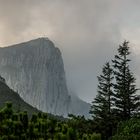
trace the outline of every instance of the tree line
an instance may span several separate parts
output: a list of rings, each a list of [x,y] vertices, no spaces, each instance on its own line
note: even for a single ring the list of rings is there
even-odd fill
[[[136,80],[133,74],[130,69],[130,61],[131,61],[129,57],[130,53],[129,43],[128,41],[124,41],[119,47],[118,49],[118,53],[114,58],[111,65],[108,61],[103,67],[101,75],[97,77],[99,82],[97,91],[98,93],[93,102],[91,108],[90,113],[92,114],[93,120],[95,123],[96,128],[95,128],[97,133],[98,132],[102,134],[102,139],[105,140],[112,136],[116,131],[117,126],[119,122],[131,119],[131,118],[139,116],[140,110],[140,95],[137,94],[138,89],[136,88],[136,84],[135,82]]]
[[[30,117],[28,117],[27,111],[14,111],[12,107],[12,103],[11,102],[7,102],[5,107],[0,110],[0,140],[99,140],[101,139],[101,135],[96,133],[94,133],[89,129],[90,127],[89,126],[90,122],[85,119],[85,118],[81,116],[77,116],[69,115],[69,119],[58,119],[52,116],[50,118],[47,113],[45,113],[39,112],[38,114],[34,114]]]

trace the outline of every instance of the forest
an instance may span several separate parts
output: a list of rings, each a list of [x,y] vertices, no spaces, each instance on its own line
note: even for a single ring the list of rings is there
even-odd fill
[[[46,113],[39,112],[35,113],[30,116],[28,115],[27,111],[21,110],[15,111],[12,107],[12,103],[7,101],[6,106],[0,109],[0,140],[140,140],[140,95],[138,94],[139,90],[136,86],[136,79],[131,69],[131,65],[129,42],[125,40],[119,47],[116,54],[111,62],[106,62],[102,69],[102,73],[97,77],[98,81],[97,94],[91,105],[90,113],[92,117],[86,120],[84,116],[76,116],[69,114],[68,118],[58,118],[54,116],[50,116]]]

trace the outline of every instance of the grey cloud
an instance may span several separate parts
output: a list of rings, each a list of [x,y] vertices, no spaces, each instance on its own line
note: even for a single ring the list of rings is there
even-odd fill
[[[107,61],[113,58],[113,57],[120,42],[127,38],[124,35],[124,30],[126,31],[130,28],[138,28],[139,25],[138,20],[140,15],[139,12],[140,12],[139,8],[140,4],[139,0],[131,1],[133,0],[116,0],[118,1],[107,0],[52,0],[0,0],[0,36],[1,40],[0,42],[0,46],[4,45],[3,46],[14,43],[19,42],[46,35],[55,42],[56,46],[62,51],[69,88],[79,96],[85,100],[90,101],[94,98],[96,94],[97,80],[96,76],[101,72],[102,65]]]

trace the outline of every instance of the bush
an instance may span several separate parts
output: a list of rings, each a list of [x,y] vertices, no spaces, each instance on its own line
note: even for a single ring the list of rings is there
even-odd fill
[[[140,140],[140,119],[133,118],[127,121],[123,122],[122,122],[118,125],[117,132],[117,134],[112,137],[112,140]]]
[[[93,133],[91,136],[91,140],[101,140],[101,134]]]

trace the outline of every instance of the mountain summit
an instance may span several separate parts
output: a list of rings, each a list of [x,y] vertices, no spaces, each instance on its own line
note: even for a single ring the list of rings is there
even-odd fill
[[[13,45],[8,47],[0,48],[0,74],[6,79],[6,83],[15,91],[28,103],[42,111],[54,114],[66,116],[70,113],[77,115],[83,115],[88,116],[88,113],[90,105],[81,100],[77,97],[71,97],[68,91],[66,81],[65,75],[64,66],[60,50],[54,46],[53,42],[46,38],[39,38],[34,40],[33,40],[19,44]]]

